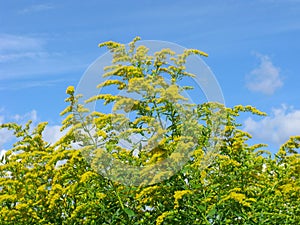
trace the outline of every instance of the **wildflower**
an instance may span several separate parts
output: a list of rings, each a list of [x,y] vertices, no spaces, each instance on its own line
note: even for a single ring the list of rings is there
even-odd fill
[[[174,202],[175,204],[174,209],[178,208],[179,206],[179,200],[183,198],[182,197],[186,194],[190,194],[193,192],[189,190],[183,190],[181,191],[175,191],[174,198],[175,198],[175,202]]]
[[[164,218],[165,218],[171,214],[171,212],[165,212],[163,213],[159,216],[157,217],[156,221],[156,225],[159,225],[163,223]]]
[[[73,93],[74,95],[75,90],[74,86],[68,86],[68,88],[66,90],[66,94],[72,95]]]

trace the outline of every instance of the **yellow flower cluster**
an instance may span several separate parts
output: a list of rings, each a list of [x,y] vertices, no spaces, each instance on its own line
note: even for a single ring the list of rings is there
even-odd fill
[[[84,183],[88,181],[88,180],[94,176],[95,176],[95,173],[91,171],[89,171],[85,173],[81,176],[80,183]]]
[[[119,80],[109,80],[111,79],[107,80],[103,82],[98,85],[97,84],[97,88],[99,88],[112,85],[118,85],[118,89],[122,90],[123,89],[126,87],[126,84],[123,82]]]
[[[104,199],[106,196],[106,194],[99,192],[97,192],[96,195],[99,200]]]
[[[239,111],[240,112],[250,112],[257,115],[262,116],[266,116],[267,114],[261,111],[250,105],[245,106],[241,105],[237,105],[236,107],[235,105],[231,111],[235,113],[238,113],[236,114],[237,116]]]
[[[96,95],[85,101],[85,103],[88,103],[102,99],[106,101],[105,102],[104,104],[107,104],[116,100],[117,98],[118,97],[110,94],[98,94],[100,95]]]
[[[228,156],[222,155],[218,155],[218,157],[221,161],[222,159],[222,166],[227,166],[231,165],[235,167],[240,167],[241,165],[241,163],[237,162],[238,161],[232,159]]]
[[[147,116],[142,116],[137,118],[133,121],[134,126],[135,125],[136,125],[142,122],[148,123],[148,124],[155,120],[153,117]]]
[[[135,43],[140,40],[142,39],[138,36],[136,36],[129,44],[129,48],[130,46],[128,53],[133,53],[135,49]]]
[[[68,88],[66,90],[66,94],[72,95],[75,91],[75,90],[74,86],[68,86]]]
[[[122,44],[112,41],[108,41],[106,42],[105,42],[98,44],[98,47],[103,47],[105,46],[110,49],[118,48],[122,46]]]
[[[163,223],[164,218],[165,218],[173,213],[171,212],[170,212],[166,211],[168,212],[164,212],[159,216],[157,217],[156,221],[156,225],[159,225]]]
[[[161,51],[157,52],[155,52],[154,68],[155,67],[159,67],[163,65],[163,64],[167,64],[166,58],[167,60],[167,55],[173,56],[174,54],[175,56],[175,52],[174,52],[167,48],[168,49],[162,49]]]
[[[191,54],[200,55],[207,57],[208,57],[208,54],[202,51],[195,49],[189,49],[185,52],[187,52],[187,54]]]
[[[6,194],[2,195],[0,197],[0,203],[5,202],[3,201],[8,201],[12,202],[16,201],[17,197],[17,195],[13,195]]]
[[[300,136],[291,136],[288,141],[287,141],[282,145],[281,145],[279,150],[277,154],[278,156],[283,157],[287,155],[287,153],[297,153],[297,151],[293,150],[299,148],[300,148]]]
[[[136,54],[132,57],[135,57],[133,58],[140,62],[147,61],[153,60],[152,59],[152,57],[147,55],[147,54],[149,50],[148,48],[142,45],[140,47],[139,45],[136,49]]]
[[[283,193],[287,194],[294,193],[298,193],[300,191],[300,187],[299,187],[292,183],[288,183],[290,184],[287,184],[280,186],[280,190],[281,189]]]
[[[177,55],[177,58],[171,58],[172,62],[173,60],[174,62],[177,66],[181,66],[185,64],[186,62],[186,58],[191,55],[198,55],[208,57],[208,54],[199,50],[195,49],[187,49],[181,54]]]
[[[188,99],[179,94],[179,89],[177,85],[173,84],[174,85],[170,85],[167,89],[166,88],[164,92],[162,92],[161,97],[166,99],[172,102],[177,102],[178,100],[182,100],[186,101]]]
[[[121,96],[119,96],[116,100],[115,105],[114,103],[113,111],[118,111],[116,110],[124,109],[125,112],[128,112],[133,111],[134,107],[134,106],[138,105],[139,101],[132,98],[125,97]]]
[[[179,208],[179,200],[182,199],[183,196],[187,194],[191,194],[194,193],[190,190],[183,190],[179,191],[175,191],[174,198],[175,198],[174,205],[174,209]]]
[[[202,161],[204,154],[204,152],[202,148],[200,147],[193,151],[194,163],[191,165],[196,168],[197,167],[198,167],[202,164],[203,160]]]
[[[97,133],[97,135],[103,138],[103,139],[107,138],[107,133],[106,132],[102,130],[98,130]]]
[[[176,161],[176,163],[181,161],[184,156],[183,155],[183,154],[176,152],[174,153],[172,153],[170,157],[175,163]]]
[[[245,194],[239,193],[238,192],[242,190],[239,188],[235,188],[233,189],[232,189],[230,193],[226,197],[221,200],[222,202],[227,200],[232,199],[244,206],[249,207],[251,206],[250,202],[254,202],[257,201],[253,198],[247,198]]]
[[[168,170],[170,171],[163,171],[156,174],[152,179],[150,183],[153,184],[158,183],[166,179],[166,178],[171,176],[172,175],[173,175],[172,171]],[[149,168],[153,168],[155,165],[155,164],[151,167]]]
[[[136,194],[136,197],[135,197],[139,202],[143,204],[144,202],[144,204],[148,202],[150,199],[144,196],[150,195],[161,187],[157,186],[150,186],[148,187],[143,189],[140,193]]]
[[[128,85],[128,91],[132,92],[136,92],[139,93],[145,91],[147,93],[154,93],[154,87],[153,80],[151,78],[147,77],[146,79],[144,78],[139,78],[135,77],[130,79]]]

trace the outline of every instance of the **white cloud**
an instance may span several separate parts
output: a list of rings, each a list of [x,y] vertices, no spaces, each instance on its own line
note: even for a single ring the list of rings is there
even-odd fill
[[[21,52],[19,53],[12,53],[4,54],[0,55],[0,63],[11,61],[14,61],[20,59],[27,58],[31,59],[38,58],[45,58],[49,56],[50,55],[46,52]]]
[[[3,146],[8,142],[12,140],[14,136],[13,137],[13,132],[10,131],[6,129],[1,129],[0,132],[0,149],[1,149],[5,148]]]
[[[31,37],[14,35],[8,34],[0,34],[0,53],[5,51],[6,52],[12,52],[10,51],[18,52],[26,50],[38,50],[42,49],[44,42],[43,40],[36,38]]]
[[[29,119],[33,122],[31,127],[32,129],[36,126],[39,121],[38,116],[37,110],[33,110],[29,112],[22,115],[18,114],[12,115],[8,115],[0,114],[0,124],[2,124],[8,122],[15,122],[19,124],[25,124]],[[50,143],[54,143],[60,139],[66,132],[66,130],[62,132],[60,130],[61,126],[59,125],[48,125],[43,132],[43,136],[44,140]],[[8,148],[11,145],[11,141],[14,139],[13,132],[6,129],[0,129],[0,149],[1,151]],[[5,113],[3,109],[0,113]]]
[[[5,154],[6,151],[3,149],[4,150],[0,150],[0,163],[1,165],[2,158]]]
[[[14,115],[7,115],[5,114],[5,110],[0,110],[0,113],[2,113],[2,115],[0,115],[0,124],[11,122],[15,122],[19,124],[24,124],[29,120],[31,120],[33,123],[34,124],[36,123],[38,119],[36,110],[33,110],[23,115],[16,114]],[[4,149],[10,146],[10,142],[15,138],[13,134],[13,131],[9,130],[2,128],[4,129],[0,129],[0,149]]]
[[[6,34],[0,34],[0,63],[5,63],[13,61],[15,61],[23,59],[28,59],[33,60],[31,59],[45,58],[49,57],[49,53],[43,50],[45,43],[45,41],[41,39],[31,37],[14,35]]]
[[[4,116],[1,116],[0,114],[0,124],[3,124],[4,120]]]
[[[3,149],[3,150],[0,151],[3,151],[5,150],[3,148],[4,144],[8,142],[13,139],[13,133],[10,131],[6,129],[0,129],[0,149]],[[1,115],[0,116],[0,124],[6,123],[5,122],[5,116]],[[1,152],[0,156],[3,153]],[[1,109],[0,113],[2,111]]]
[[[32,5],[21,10],[19,12],[24,14],[31,13],[39,12],[44,11],[50,10],[54,8],[54,6],[50,4],[35,4],[37,5]]]
[[[83,60],[75,57],[67,58],[67,54],[62,52],[47,52],[47,39],[38,37],[24,36],[0,33],[0,80],[1,82],[0,89],[14,89],[15,84],[10,81],[17,81],[18,85],[18,88],[26,88],[31,85],[25,80],[31,79],[30,83],[33,82],[32,77],[39,81],[47,75],[47,81],[36,83],[32,86],[46,86],[52,83],[57,83],[59,79],[49,78],[49,74],[55,76],[59,74],[72,72],[84,69],[87,67],[87,63],[83,62]],[[11,82],[3,83],[4,80]],[[61,79],[59,82],[65,81]]]
[[[253,120],[251,117],[247,118],[245,122],[245,130],[250,133],[253,137],[261,140],[267,142],[278,145],[282,144],[288,140],[290,136],[300,135],[300,109],[294,109],[293,107],[289,107],[285,105],[282,105],[281,108],[277,108],[273,109],[271,115],[262,119],[258,121]]]
[[[247,81],[246,85],[249,90],[256,92],[260,92],[264,94],[270,95],[274,93],[276,89],[282,87],[283,83],[282,78],[280,72],[280,68],[274,66],[271,60],[268,56],[259,54],[255,54],[259,58],[260,62],[259,66],[251,71],[246,77],[246,81]]]
[[[33,110],[23,115],[16,114],[10,117],[13,119],[13,120],[19,123],[23,123],[28,121],[29,120],[33,121],[34,124],[36,122],[38,117],[37,116],[37,111],[35,110]]]
[[[57,125],[52,125],[54,126],[47,126],[44,131],[43,134],[44,140],[48,142],[53,144],[54,143],[60,139],[66,132],[66,131],[61,132],[60,130],[61,126]]]
[[[2,82],[0,85],[0,91],[9,90],[15,90],[32,88],[37,87],[52,87],[60,83],[66,82],[64,83],[70,82],[73,80],[71,79],[60,79],[40,80],[28,79],[26,80],[18,80],[10,81],[9,87],[5,82]]]
[[[6,150],[0,150],[0,160],[3,155],[4,155],[5,151]]]

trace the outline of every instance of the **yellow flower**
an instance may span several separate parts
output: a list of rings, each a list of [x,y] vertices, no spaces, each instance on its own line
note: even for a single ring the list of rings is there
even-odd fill
[[[98,130],[100,131],[97,131],[97,135],[98,135],[104,138],[104,140],[107,136],[106,132],[102,130]]]
[[[156,225],[158,225],[162,224],[162,223],[164,219],[165,218],[171,214],[171,212],[165,212],[163,213],[159,216],[157,217],[156,221]]]
[[[68,86],[68,88],[66,90],[66,94],[72,95],[75,91],[75,90],[74,86]]]
[[[93,172],[89,171],[85,173],[81,176],[80,183],[84,183],[88,181],[89,179],[95,175]]]
[[[179,94],[179,87],[176,85],[171,85],[161,93],[161,97],[165,99],[169,100],[173,102],[177,102],[178,100],[182,100],[186,101],[188,99]]]
[[[241,193],[237,193],[242,190],[239,188],[235,188],[231,190],[229,195],[227,195],[224,199],[223,197],[222,201],[227,201],[228,199],[232,199],[244,206],[246,207],[250,207],[251,206],[250,202],[254,202],[257,201],[253,198],[246,198],[246,195]]]
[[[174,209],[178,208],[179,206],[179,200],[183,198],[182,197],[186,194],[190,194],[193,192],[189,190],[183,190],[181,191],[175,191],[174,198],[175,198],[175,202],[174,202],[175,204]]]
[[[105,198],[106,196],[106,194],[102,193],[98,192],[100,193],[96,193],[97,198],[100,200]]]
[[[146,195],[151,194],[158,189],[159,189],[159,186],[150,186],[146,188],[141,191],[140,193],[136,194],[136,199],[138,199],[138,200],[142,198]]]
[[[177,163],[178,162],[182,159],[183,159],[184,155],[183,157],[183,154],[176,152],[174,153],[172,153],[170,157],[173,161]]]

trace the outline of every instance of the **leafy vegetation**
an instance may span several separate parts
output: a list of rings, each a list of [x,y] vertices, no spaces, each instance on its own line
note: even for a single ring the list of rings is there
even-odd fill
[[[190,104],[181,93],[188,91],[191,87],[180,86],[178,82],[192,75],[185,70],[186,59],[191,55],[207,56],[205,52],[189,49],[177,55],[169,49],[164,49],[150,57],[145,46],[135,47],[139,38],[135,38],[128,46],[114,42],[105,42],[99,47],[107,47],[113,55],[112,65],[105,68],[105,76],[112,78],[98,85],[99,88],[114,88],[122,93],[134,93],[138,98],[120,94],[102,93],[87,100],[87,102],[99,102],[112,107],[111,114],[98,111],[91,112],[80,103],[81,95],[75,95],[74,87],[69,87],[66,92],[68,105],[62,113],[65,117],[61,129],[67,131],[65,135],[55,143],[47,143],[43,138],[43,132],[48,123],[44,122],[31,129],[30,120],[25,126],[12,123],[2,124],[0,128],[12,130],[18,139],[12,148],[6,152],[0,162],[0,224],[174,224],[296,224],[300,219],[300,156],[296,151],[300,145],[300,137],[293,137],[281,147],[275,155],[259,149],[266,145],[260,144],[250,146],[246,141],[252,137],[241,129],[236,120],[240,113],[247,112],[262,116],[266,115],[251,106],[236,106],[231,109],[216,103]],[[125,117],[121,112],[131,113],[131,117]]]

